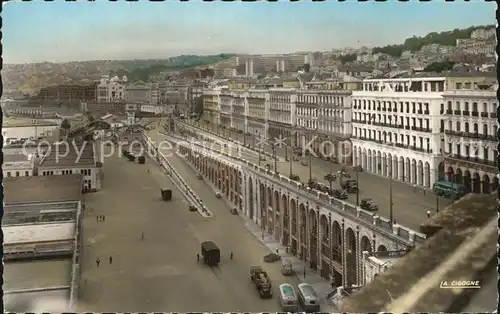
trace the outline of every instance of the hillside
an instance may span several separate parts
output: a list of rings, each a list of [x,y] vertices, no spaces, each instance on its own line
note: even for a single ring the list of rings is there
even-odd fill
[[[202,66],[210,65],[222,61],[229,59],[232,55],[228,54],[221,54],[217,55],[207,56],[187,55],[184,55],[168,59],[169,60],[158,60],[148,65],[132,67],[127,67],[122,69],[109,72],[111,76],[116,75],[120,77],[126,75],[129,81],[133,82],[140,81],[147,81],[152,76],[157,75],[162,72],[181,70]]]
[[[415,52],[419,50],[424,46],[430,44],[438,44],[443,45],[456,46],[456,39],[466,39],[470,38],[472,32],[478,29],[485,28],[491,28],[495,25],[486,25],[484,26],[475,26],[464,29],[456,29],[452,31],[444,31],[439,33],[435,32],[430,33],[425,36],[421,37],[414,36],[406,39],[404,43],[399,45],[389,45],[382,47],[377,47],[373,48],[373,53],[384,53],[396,57],[400,57],[403,51],[410,51]]]
[[[127,75],[130,81],[146,81],[150,76],[155,75],[168,70],[178,70],[192,68],[199,66],[209,65],[229,59],[232,55],[228,54],[221,54],[217,55],[209,56],[186,55],[163,59],[131,60],[103,60],[76,62],[56,63],[42,62],[44,63],[22,64],[4,64],[2,71],[2,76],[4,93],[19,91],[26,93],[33,94],[37,93],[42,87],[64,84],[72,84],[89,82],[100,79],[102,75]]]

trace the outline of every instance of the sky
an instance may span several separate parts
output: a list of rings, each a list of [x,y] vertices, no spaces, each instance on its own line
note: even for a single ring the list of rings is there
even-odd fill
[[[446,3],[440,0],[424,3],[413,0],[403,3],[390,0],[384,3],[348,1],[340,2],[332,0],[314,3],[309,0],[297,2],[279,1],[274,3],[261,1],[252,3],[205,2],[194,0],[183,2],[176,0],[155,3],[142,0],[134,3],[122,1],[114,2],[99,0],[93,2],[81,1],[70,3],[57,0],[53,2],[43,2],[35,0],[29,2],[11,2],[3,4],[3,57],[5,63],[58,62],[110,59],[132,59],[165,58],[183,54],[252,53],[288,53],[302,51],[326,51],[335,48],[366,46],[370,47],[402,43],[404,39],[416,35],[424,35],[430,32],[464,28],[474,25],[496,24],[494,12],[496,3],[477,0],[467,2]]]

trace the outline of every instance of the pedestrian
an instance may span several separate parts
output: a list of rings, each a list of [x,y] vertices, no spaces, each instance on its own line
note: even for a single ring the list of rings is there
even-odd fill
[[[99,257],[98,259],[97,257],[96,262],[97,267],[99,267],[100,261]]]
[[[96,222],[99,222],[99,215],[96,215]]]
[[[335,289],[335,283],[333,279],[331,282],[331,286],[332,290]]]
[[[276,249],[276,254],[279,255],[279,248]]]
[[[428,209],[427,214],[427,218],[429,218],[431,214],[431,213]]]
[[[200,257],[199,253],[196,254],[197,258],[197,261],[199,261]]]
[[[105,220],[105,215],[100,216],[102,217],[102,222],[106,221]]]
[[[414,191],[416,193],[417,186],[415,185],[413,185]]]
[[[286,249],[286,253],[289,253],[289,247],[287,245]]]
[[[145,236],[144,237],[144,232],[142,232],[141,235],[141,240],[144,240]]]
[[[230,259],[233,260],[233,252],[231,252],[230,255]]]
[[[112,256],[109,256],[109,264],[112,264],[113,260]]]

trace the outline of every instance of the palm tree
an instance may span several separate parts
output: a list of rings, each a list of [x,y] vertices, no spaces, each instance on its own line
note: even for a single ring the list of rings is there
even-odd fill
[[[336,179],[336,176],[334,174],[330,173],[329,173],[325,175],[324,179],[329,182],[329,185],[331,191],[332,189],[333,183]]]

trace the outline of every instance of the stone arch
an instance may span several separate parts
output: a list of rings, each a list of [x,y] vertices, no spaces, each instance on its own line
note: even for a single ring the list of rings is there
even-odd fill
[[[386,252],[387,250],[386,246],[384,245],[379,245],[377,249],[377,252]]]
[[[475,172],[474,172],[472,176],[471,192],[474,193],[481,193],[481,181],[479,173]]]
[[[425,162],[423,170],[423,185],[426,187],[430,187],[430,176],[431,178],[430,170],[430,166],[428,162]]]
[[[484,194],[488,194],[491,193],[491,185],[489,176],[485,174],[484,176],[483,174],[482,185],[482,191]]]
[[[463,183],[463,177],[462,170],[459,168],[456,169],[455,178],[455,182],[461,184]]]
[[[399,169],[399,178],[397,178],[401,181],[405,181],[405,179],[407,175],[405,164],[405,161],[403,157],[401,157],[400,156],[398,165]]]
[[[282,235],[283,233],[282,244],[285,246],[289,246],[290,238],[290,225],[289,220],[290,222],[288,198],[286,194],[282,194],[281,197],[281,212],[283,216],[283,219],[281,219],[282,223]]]
[[[438,175],[438,180],[445,180],[445,167],[444,162],[440,162],[438,165],[437,173]],[[430,177],[430,172],[429,174],[429,179]],[[426,164],[428,165],[427,161]],[[430,170],[430,167],[429,168]]]
[[[248,215],[253,222],[254,219],[254,197],[253,182],[252,178],[249,177],[248,180],[248,196],[249,204]]]
[[[446,172],[446,176],[448,181],[454,181],[455,179],[455,175],[453,167],[449,166]]]
[[[367,155],[367,165],[366,167],[368,172],[373,172],[372,165],[372,151],[369,149],[368,148]]]
[[[357,283],[356,277],[357,273],[357,255],[356,257],[357,250],[356,235],[352,228],[347,228],[346,233],[346,258],[347,266],[346,264],[347,269],[346,274],[347,275],[346,282],[348,286],[352,285]]]
[[[411,168],[410,181],[412,184],[416,184],[417,182],[417,163],[415,159],[412,159],[411,162]]]
[[[423,186],[424,186],[424,175],[423,162],[420,160],[418,160],[417,165],[417,184]]]
[[[300,203],[299,207],[300,233],[299,237],[300,239],[300,248],[299,246],[300,251],[299,251],[302,261],[303,259],[304,261],[307,256],[307,240],[306,235],[307,215],[306,208],[304,204]]]
[[[300,230],[299,222],[298,217],[298,211],[297,204],[295,199],[291,198],[290,201],[290,208],[292,219],[291,224],[291,232],[292,236],[291,247],[294,252],[296,252],[298,248],[298,230]]]
[[[318,261],[318,248],[317,246],[319,230],[318,221],[318,214],[314,208],[310,208],[309,213],[308,222],[309,220],[310,236],[309,242],[310,256],[310,267],[315,270],[317,269]]]
[[[362,237],[360,243],[361,250],[362,252],[365,251],[372,252],[372,246],[369,238],[366,235]]]
[[[342,248],[343,244],[342,237],[342,231],[341,224],[337,221],[333,221],[332,226],[332,240],[333,242],[331,246],[332,248],[332,257],[333,261],[338,262],[336,263],[342,264]]]
[[[497,190],[499,185],[499,181],[498,176],[494,175],[493,177],[492,184],[492,190],[495,191]]]
[[[464,173],[463,178],[463,183],[465,187],[465,193],[470,193],[471,191],[472,186],[471,183],[471,175],[469,171],[467,169]]]
[[[373,165],[374,163],[373,169],[374,167],[374,172],[378,174],[382,174],[382,161],[381,152],[379,151],[377,151],[375,155]]]
[[[266,189],[265,185],[262,183],[259,184],[260,202],[260,217],[261,227],[264,231],[265,229],[265,225],[267,208]]]
[[[329,244],[330,240],[330,227],[328,221],[328,219],[326,215],[322,214],[320,218],[320,226],[322,235],[322,239],[321,240]],[[326,256],[327,252],[323,252]]]

